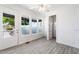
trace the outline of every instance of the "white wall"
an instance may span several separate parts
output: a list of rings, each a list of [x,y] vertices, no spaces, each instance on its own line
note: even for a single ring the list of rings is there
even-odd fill
[[[62,7],[54,11],[49,12],[47,16],[54,15],[56,15],[56,41],[59,43],[65,44],[71,46],[78,48],[79,48],[79,5],[69,5]],[[47,32],[47,36],[49,40],[49,35]],[[48,33],[49,30],[49,26],[47,31]],[[48,24],[49,24],[49,23],[48,22]]]
[[[44,14],[46,15],[44,19],[44,29],[43,33],[44,31],[44,36],[47,37],[47,32],[48,34],[47,29],[48,31],[48,25],[49,21],[48,20],[48,15],[47,17],[48,13]]]

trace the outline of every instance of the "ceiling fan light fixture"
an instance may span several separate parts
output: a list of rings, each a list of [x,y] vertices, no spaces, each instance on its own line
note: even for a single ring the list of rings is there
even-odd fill
[[[40,11],[44,12],[47,11],[48,11],[48,5],[47,4],[43,5],[44,4],[40,5],[39,10]]]

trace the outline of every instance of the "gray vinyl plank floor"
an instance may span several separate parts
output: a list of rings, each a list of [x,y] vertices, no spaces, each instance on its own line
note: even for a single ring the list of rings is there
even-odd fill
[[[46,38],[41,38],[36,40],[29,42],[31,43],[26,44],[18,45],[20,46],[13,47],[0,51],[0,54],[79,54],[79,49],[68,46],[62,44],[56,43],[55,39],[50,40],[46,40]]]

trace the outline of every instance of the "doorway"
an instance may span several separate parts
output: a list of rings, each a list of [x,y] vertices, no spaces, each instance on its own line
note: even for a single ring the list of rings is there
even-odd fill
[[[49,39],[56,39],[56,15],[52,15],[54,16],[49,16]]]

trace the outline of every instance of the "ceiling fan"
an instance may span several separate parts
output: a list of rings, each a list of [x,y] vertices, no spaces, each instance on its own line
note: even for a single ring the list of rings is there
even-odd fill
[[[49,12],[49,5],[45,4],[40,4],[42,5],[39,5],[38,11],[43,12]]]

